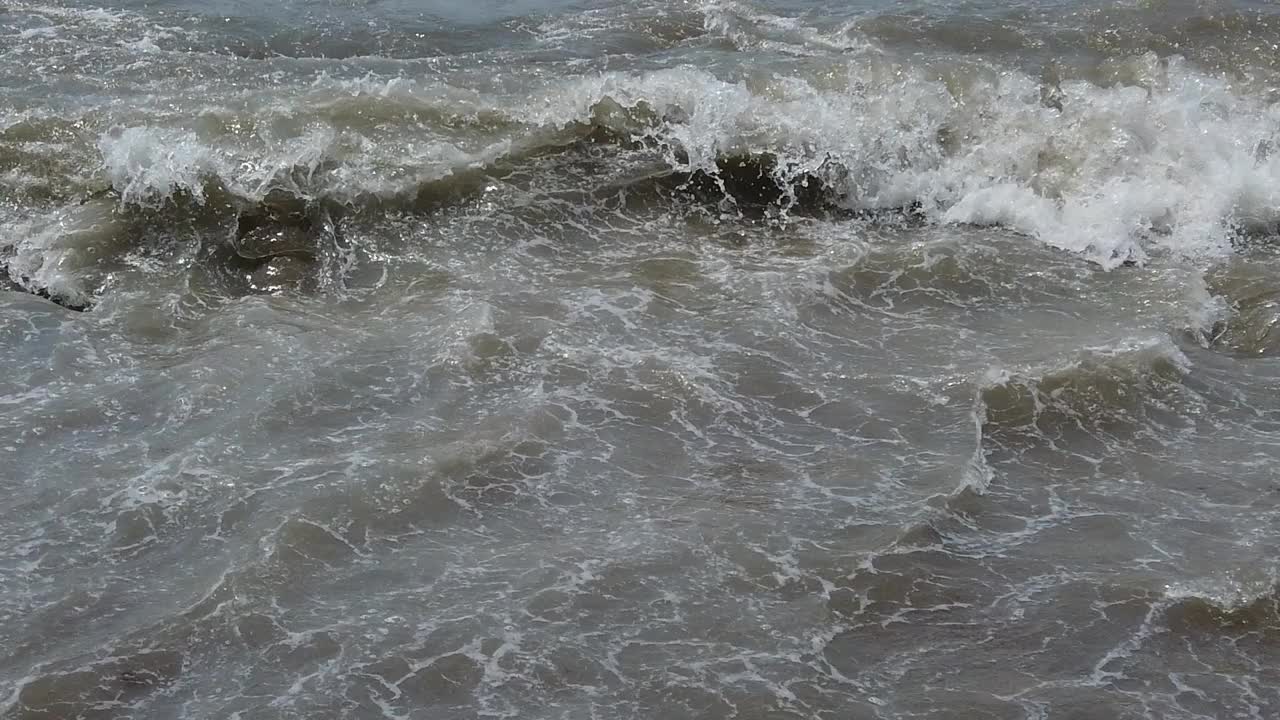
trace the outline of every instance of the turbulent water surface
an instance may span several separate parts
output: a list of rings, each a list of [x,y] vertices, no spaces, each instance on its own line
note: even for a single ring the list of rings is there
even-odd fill
[[[1280,8],[1269,2],[1198,0],[853,1],[375,0],[0,2],[0,718],[564,718],[569,719],[1280,718],[1280,472]]]

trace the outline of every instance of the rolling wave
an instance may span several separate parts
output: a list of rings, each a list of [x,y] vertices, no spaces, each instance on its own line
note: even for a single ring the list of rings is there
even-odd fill
[[[1265,98],[1176,56],[1149,52],[1116,56],[1108,80],[1032,74],[978,58],[934,61],[925,56],[902,60],[878,46],[846,41],[855,25],[836,32],[746,11],[739,5],[712,4],[702,8],[709,32],[823,49],[821,54],[785,60],[775,72],[744,76],[688,66],[543,79],[522,94],[477,92],[437,82],[319,79],[266,102],[244,93],[154,115],[112,107],[78,115],[16,113],[0,126],[0,184],[29,205],[28,216],[8,225],[0,241],[11,282],[79,307],[91,303],[92,289],[59,286],[54,280],[75,274],[70,256],[48,262],[68,236],[85,239],[84,227],[65,223],[77,202],[111,202],[125,215],[151,214],[150,223],[173,222],[175,207],[183,214],[247,217],[249,225],[288,235],[354,214],[425,213],[475,202],[493,187],[517,186],[527,194],[590,206],[609,193],[628,193],[660,208],[691,200],[724,219],[815,214],[1005,227],[1110,268],[1168,254],[1188,258],[1228,258],[1240,237],[1270,237],[1280,222],[1280,159],[1273,108]],[[230,241],[241,249],[246,233],[237,230]],[[253,259],[277,253],[251,248]]]
[[[1168,337],[1135,340],[1132,344],[1084,351],[1079,357],[1056,368],[1029,373],[991,372],[985,380],[979,397],[984,435],[1023,434],[1052,437],[1064,432],[1143,427],[1166,416],[1171,419],[1183,415],[1170,410],[1170,404],[1178,402],[1184,388],[1183,379],[1190,369],[1190,360]]]

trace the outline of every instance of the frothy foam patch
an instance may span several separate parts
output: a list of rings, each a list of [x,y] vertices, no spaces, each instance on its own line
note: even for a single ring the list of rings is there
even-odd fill
[[[179,193],[185,193],[199,201],[204,198],[204,181],[225,171],[225,161],[212,149],[202,143],[193,134],[142,127],[123,128],[103,134],[99,145],[103,158],[104,169],[114,189],[119,193],[122,204],[146,207],[159,207]]]
[[[8,273],[12,281],[29,290],[45,294],[68,306],[81,307],[89,304],[91,293],[85,286],[83,275],[85,268],[92,264],[110,241],[119,235],[119,229],[109,207],[98,202],[64,208],[47,216],[11,224],[3,228],[4,237],[0,237],[0,244],[9,243],[12,254],[7,260]]]
[[[64,52],[76,47],[77,42],[91,39],[105,40],[136,52],[152,52],[162,49],[158,41],[196,37],[199,33],[182,27],[159,25],[142,15],[126,11],[103,8],[75,8],[37,3],[16,2],[6,5],[7,19],[15,19],[18,23],[17,27],[6,26],[5,30],[18,29],[17,33],[6,36],[20,41],[14,48],[0,48],[0,55],[11,49],[15,57],[40,49]],[[52,43],[31,41],[44,41],[55,38],[61,42]]]
[[[1275,111],[1235,92],[1227,81],[1201,74],[1175,58],[1167,63],[1146,55],[1133,61],[1150,87],[1100,87],[1082,82],[1065,85],[1061,110],[1043,103],[1041,83],[1024,74],[977,65],[941,71],[860,60],[831,71],[840,81],[776,76],[766,83],[730,82],[688,67],[631,75],[612,72],[562,85],[528,103],[529,116],[548,124],[599,120],[597,110],[607,103],[650,110],[659,120],[648,127],[624,126],[617,129],[666,145],[673,166],[715,173],[717,160],[740,153],[776,156],[775,179],[781,183],[814,174],[839,191],[843,203],[857,210],[920,205],[927,217],[941,223],[998,224],[1032,235],[1053,246],[1082,254],[1106,267],[1145,258],[1152,248],[1187,256],[1222,256],[1239,230],[1270,226],[1280,219],[1280,163],[1264,150],[1275,145]]]
[[[796,55],[811,55],[838,52],[875,50],[874,46],[869,40],[853,31],[853,21],[847,22],[837,30],[824,32],[807,25],[799,18],[780,16],[753,10],[745,5],[727,0],[705,0],[698,6],[704,18],[704,30],[725,38],[742,50],[756,48]]]
[[[1034,385],[1097,368],[1110,372],[1127,372],[1137,375],[1146,373],[1147,369],[1159,363],[1167,363],[1178,375],[1186,375],[1192,370],[1192,362],[1167,333],[1147,336],[1134,337],[1109,345],[1086,347],[1069,360],[1048,365],[1043,367],[1012,370],[1005,368],[989,368],[979,380],[979,390],[985,390],[1013,383],[1025,383]]]
[[[1081,81],[1063,84],[1048,103],[1041,82],[1023,73],[976,62],[938,66],[899,63],[878,53],[832,56],[815,70],[810,61],[746,80],[729,79],[689,66],[635,73],[617,72],[549,81],[521,99],[458,92],[446,105],[464,116],[502,118],[481,141],[353,129],[317,120],[291,139],[253,138],[238,146],[183,130],[133,126],[109,131],[99,141],[105,174],[123,203],[154,208],[181,194],[201,200],[210,179],[253,198],[283,183],[291,191],[347,200],[412,192],[415,184],[446,177],[456,169],[487,164],[537,141],[542,130],[594,123],[663,148],[673,169],[718,174],[720,162],[742,155],[771,158],[765,168],[781,188],[816,177],[837,202],[855,211],[912,208],[932,222],[1005,226],[1110,267],[1158,252],[1193,258],[1222,257],[1240,232],[1270,233],[1280,220],[1279,110],[1179,60],[1142,56],[1127,60],[1131,86],[1102,87]],[[426,87],[366,78],[341,89],[368,102],[421,104]],[[322,77],[296,104],[333,103],[334,86]],[[790,27],[796,20],[757,18],[751,22]]]
[[[38,3],[17,2],[10,5],[13,11],[55,19],[70,23],[79,23],[98,27],[104,29],[113,29],[130,19],[135,17],[123,11],[115,11],[102,8],[92,8],[80,9],[63,7]]]
[[[1185,600],[1202,600],[1228,611],[1241,609],[1274,595],[1280,585],[1280,578],[1275,567],[1191,580],[1167,584],[1164,588],[1164,596],[1167,603]]]
[[[182,196],[203,204],[208,188],[213,184],[251,203],[260,201],[271,192],[279,189],[301,199],[323,198],[342,203],[357,203],[374,198],[410,197],[421,185],[448,177],[455,172],[488,164],[512,151],[512,142],[503,140],[470,152],[444,140],[415,138],[394,145],[355,131],[339,131],[328,125],[314,124],[297,136],[281,138],[259,137],[254,142],[234,145],[200,137],[193,132],[150,127],[116,128],[104,134],[99,141],[103,169],[122,206],[157,209]]]

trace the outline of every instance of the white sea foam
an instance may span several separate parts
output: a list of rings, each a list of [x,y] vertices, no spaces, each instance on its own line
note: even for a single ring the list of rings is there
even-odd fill
[[[698,7],[704,18],[704,28],[707,32],[724,37],[741,50],[761,49],[798,55],[810,55],[840,52],[874,50],[876,46],[853,30],[853,21],[847,22],[838,29],[825,31],[806,25],[801,18],[781,16],[759,11],[731,0],[703,0]]]
[[[90,8],[80,9],[40,3],[14,2],[11,7],[13,11],[40,16],[70,24],[79,24],[93,26],[104,29],[113,29],[128,21],[137,17],[123,11],[110,10],[103,8]]]
[[[1164,594],[1167,600],[1172,601],[1191,599],[1201,599],[1228,610],[1244,608],[1276,592],[1278,579],[1273,568],[1264,573],[1256,573],[1246,578],[1226,576],[1171,583],[1164,588]]]
[[[100,144],[105,172],[115,190],[119,193],[122,204],[155,207],[169,200],[177,193],[186,193],[197,199],[203,199],[205,179],[225,171],[226,163],[216,152],[191,134],[140,127],[112,130],[102,136]]]
[[[97,202],[64,208],[51,214],[3,226],[0,244],[11,244],[11,255],[7,260],[9,278],[25,287],[40,290],[70,305],[87,305],[92,291],[85,286],[83,272],[120,232],[109,207]]]
[[[444,178],[456,171],[489,163],[508,153],[513,144],[505,139],[469,152],[443,140],[425,140],[419,137],[401,144],[381,142],[359,132],[343,131],[316,123],[300,135],[278,139],[268,137],[254,143],[233,145],[189,132],[143,126],[112,130],[102,135],[99,144],[104,171],[122,206],[158,208],[183,195],[201,204],[211,182],[250,202],[260,200],[273,190],[280,189],[301,198],[325,197],[340,202],[354,202],[363,197],[386,198],[412,192],[422,184]]]
[[[1066,83],[1062,110],[1042,104],[1040,82],[1019,72],[973,67],[940,80],[936,70],[871,62],[865,57],[836,69],[823,78],[775,77],[765,83],[723,80],[706,71],[687,67],[637,74],[604,74],[567,83],[528,100],[528,115],[543,123],[586,121],[606,98],[625,107],[646,106],[666,121],[648,129],[619,128],[666,144],[688,169],[714,170],[716,159],[739,153],[776,155],[780,183],[810,173],[836,185],[852,209],[870,209],[918,205],[936,222],[1004,225],[1112,267],[1130,259],[1142,260],[1153,247],[1187,256],[1221,256],[1238,230],[1269,226],[1280,218],[1280,161],[1259,151],[1274,144],[1277,111],[1250,97],[1236,94],[1228,82],[1199,73],[1176,58],[1166,63],[1149,56],[1131,60],[1150,87],[1101,87],[1083,82]]]
[[[414,184],[442,178],[459,168],[482,165],[524,145],[519,133],[593,122],[658,143],[678,169],[715,172],[719,160],[742,153],[777,157],[773,172],[781,185],[816,175],[852,210],[916,207],[931,222],[1005,226],[1110,267],[1159,252],[1194,258],[1223,256],[1240,231],[1264,232],[1280,221],[1280,157],[1268,150],[1277,146],[1280,110],[1176,58],[1136,57],[1123,61],[1131,85],[1104,87],[1082,81],[1065,82],[1056,92],[1059,102],[1045,104],[1039,79],[974,60],[944,66],[895,61],[872,47],[851,41],[846,53],[829,53],[820,68],[805,65],[740,79],[689,66],[544,80],[520,98],[445,91],[404,80],[333,81],[326,78],[290,102],[323,106],[336,90],[371,103],[444,103],[466,116],[508,117],[513,122],[482,141],[392,133],[313,122],[298,135],[232,147],[223,139],[148,126],[112,130],[99,141],[105,174],[125,205],[157,206],[182,193],[200,200],[210,179],[252,198],[281,183],[302,194],[325,194],[342,200],[410,193]],[[800,20],[750,15],[733,4],[704,5],[708,26],[718,33],[729,20],[783,43],[817,43]],[[845,29],[822,41],[829,51],[852,33]],[[615,106],[643,112],[605,113]]]

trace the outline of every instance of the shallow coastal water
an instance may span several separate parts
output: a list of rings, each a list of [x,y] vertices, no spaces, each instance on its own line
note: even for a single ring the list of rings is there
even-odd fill
[[[1280,12],[1271,3],[1199,2],[690,2],[526,1],[44,4],[0,1],[0,492],[0,718],[1271,718],[1280,714],[1280,473]]]

